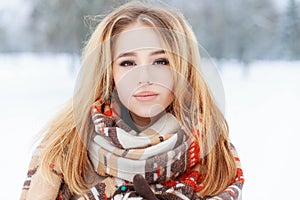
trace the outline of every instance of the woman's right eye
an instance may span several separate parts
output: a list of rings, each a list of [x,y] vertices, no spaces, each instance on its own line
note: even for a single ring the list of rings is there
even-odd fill
[[[120,66],[127,67],[131,66],[135,66],[136,65],[134,61],[124,61],[120,63]]]

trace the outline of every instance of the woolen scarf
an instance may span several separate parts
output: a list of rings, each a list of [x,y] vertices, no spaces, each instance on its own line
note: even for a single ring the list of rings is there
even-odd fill
[[[97,183],[84,194],[77,196],[72,195],[59,170],[53,163],[49,166],[52,173],[54,183],[47,182],[39,169],[40,161],[40,152],[43,147],[39,146],[35,152],[31,161],[26,180],[22,192],[21,199],[57,199],[68,200],[72,199],[105,200],[142,200],[146,199],[151,200],[202,200],[211,197],[202,197],[199,193],[203,187],[203,179],[205,176],[201,169],[201,165],[199,161],[199,153],[200,149],[198,143],[190,139],[181,127],[179,123],[171,113],[165,113],[154,123],[149,127],[141,131],[135,131],[128,121],[122,120],[120,113],[120,107],[115,103],[96,101],[92,109],[92,120],[94,124],[94,132],[93,139],[89,148],[89,156],[100,179]],[[223,200],[235,200],[240,197],[244,181],[243,172],[235,149],[232,144],[231,151],[236,161],[237,169],[236,179],[222,192],[213,198]]]
[[[120,109],[115,107],[119,104],[107,102],[103,105],[99,100],[92,106],[92,120],[94,124],[95,134],[89,148],[89,156],[94,166],[95,171],[102,176],[112,176],[122,180],[132,182],[135,175],[139,174],[143,176],[149,184],[163,182],[177,177],[185,172],[189,165],[188,156],[188,150],[190,146],[190,139],[184,131],[175,117],[169,113],[165,113],[155,122],[149,127],[139,132],[130,127],[126,122],[122,120],[120,113],[115,111]]]

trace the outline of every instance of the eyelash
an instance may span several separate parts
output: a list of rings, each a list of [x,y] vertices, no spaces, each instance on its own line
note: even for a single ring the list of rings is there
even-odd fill
[[[169,61],[167,59],[163,58],[162,59],[158,59],[153,62],[155,63],[165,65],[169,65]],[[163,63],[165,64],[162,64]]]
[[[121,61],[120,66],[125,67],[133,66],[137,65],[133,62],[135,61],[127,60],[122,62]]]
[[[158,59],[154,61],[152,65],[169,65],[169,61],[167,59],[163,58],[162,59]],[[120,66],[125,67],[134,66],[138,65],[132,60],[126,60],[122,62],[121,61]]]

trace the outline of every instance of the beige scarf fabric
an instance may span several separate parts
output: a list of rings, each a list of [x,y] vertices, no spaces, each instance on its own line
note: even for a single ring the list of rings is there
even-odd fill
[[[141,191],[140,189],[151,188],[157,199],[182,199],[193,200],[206,199],[206,197],[200,197],[198,192],[200,192],[203,186],[200,166],[199,161],[199,146],[193,141],[191,143],[189,138],[181,128],[180,125],[173,115],[167,113],[152,125],[143,131],[137,132],[133,130],[115,114],[109,104],[104,104],[96,102],[92,110],[92,115],[95,127],[95,134],[92,142],[89,148],[89,155],[94,165],[95,170],[99,175],[100,180],[95,180],[96,185],[91,188],[87,193],[77,196],[73,196],[63,178],[63,174],[59,172],[59,168],[52,163],[49,167],[52,173],[52,182],[46,181],[39,168],[40,162],[40,157],[43,147],[39,146],[33,155],[29,168],[20,199],[49,200],[56,199],[68,200],[73,199],[84,199],[93,200],[98,199],[123,200],[136,199],[134,200],[149,199],[144,196],[149,193],[147,190]],[[243,172],[235,149],[232,144],[231,149],[236,161],[237,169],[237,176],[233,183],[221,193],[213,198],[225,200],[237,199],[241,196],[241,192],[244,181]],[[139,190],[135,188],[136,185],[131,183],[135,174],[141,174],[145,179],[146,184],[142,184]]]
[[[190,144],[190,140],[187,135],[182,129],[176,118],[170,113],[165,114],[151,126],[140,132],[135,131],[113,112],[114,109],[110,108],[111,112],[104,114],[101,110],[100,104],[94,104],[92,112],[92,118],[95,128],[95,136],[89,147],[89,154],[96,172],[102,176],[112,176],[127,181],[132,182],[134,175],[140,174],[145,178],[148,183],[155,183],[170,180],[182,174],[189,167],[188,158],[188,151]],[[111,106],[109,103],[107,106]]]

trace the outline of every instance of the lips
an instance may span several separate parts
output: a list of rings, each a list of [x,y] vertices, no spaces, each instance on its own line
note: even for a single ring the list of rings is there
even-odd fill
[[[142,101],[149,101],[155,99],[158,95],[158,93],[150,91],[141,91],[143,92],[139,92],[133,95],[133,98],[134,96],[137,100]]]

